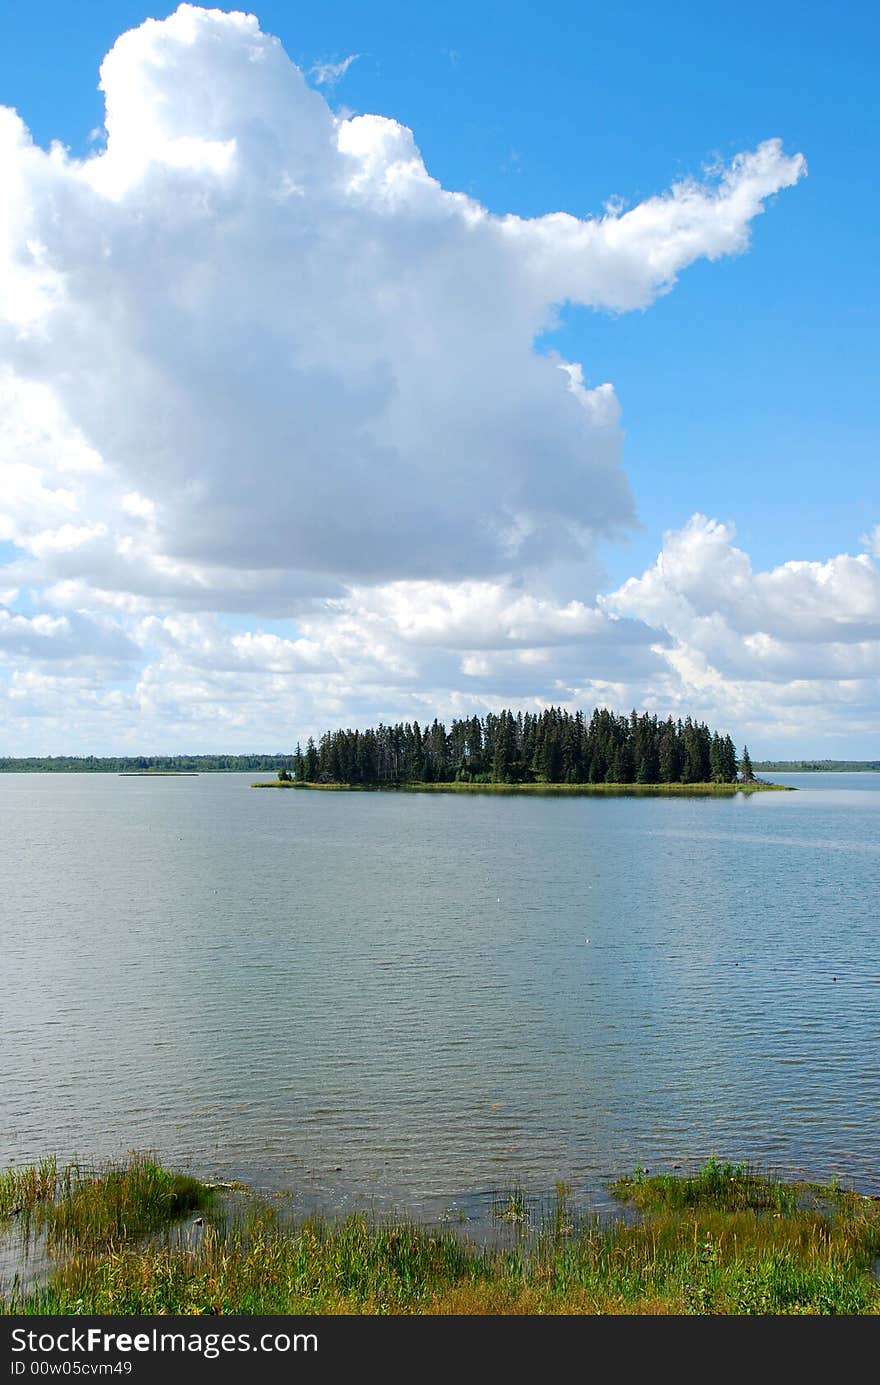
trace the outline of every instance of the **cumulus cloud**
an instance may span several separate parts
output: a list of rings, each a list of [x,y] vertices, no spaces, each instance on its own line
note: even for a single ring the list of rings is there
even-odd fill
[[[449,648],[501,649],[516,646],[554,646],[607,639],[613,634],[616,642],[637,642],[645,640],[644,626],[628,621],[620,621],[594,606],[575,599],[564,604],[504,582],[473,581],[460,583],[399,582],[380,587],[358,589],[330,607],[337,626],[346,618],[359,629],[379,626],[412,644]]]
[[[643,621],[667,635],[667,645],[656,647],[669,672],[654,684],[684,705],[706,705],[722,718],[760,733],[814,744],[830,732],[837,717],[836,733],[856,734],[874,723],[880,688],[880,569],[869,555],[838,555],[825,561],[789,561],[767,571],[754,571],[748,555],[734,544],[735,527],[696,513],[681,530],[667,533],[657,561],[638,578],[632,578],[599,602],[601,609]]]
[[[603,599],[603,607],[659,625],[681,640],[718,651],[725,646],[731,659],[739,648],[744,666],[775,656],[783,646],[798,646],[800,659],[810,656],[801,646],[846,646],[855,651],[880,641],[880,570],[868,555],[839,555],[825,562],[789,561],[767,572],[753,572],[749,556],[734,545],[734,527],[696,513],[682,530],[667,533],[657,562],[639,578],[630,578],[618,591]]]
[[[186,6],[120,36],[101,66],[106,139],[84,159],[37,147],[17,113],[0,107],[0,538],[13,547],[0,582],[0,730],[32,714],[47,736],[68,734],[72,718],[94,745],[271,744],[338,718],[463,713],[509,700],[646,702],[673,708],[681,695],[718,696],[712,680],[748,647],[774,680],[812,640],[867,677],[876,629],[876,570],[866,554],[754,574],[726,528],[701,520],[668,541],[657,569],[597,602],[596,543],[625,535],[636,513],[621,462],[620,408],[613,386],[545,348],[563,304],[616,313],[649,307],[693,261],[741,253],[768,200],[804,175],[805,161],[773,140],[628,209],[610,204],[596,218],[499,216],[433,178],[409,129],[380,115],[339,116],[316,87],[340,80],[357,55],[301,72],[252,16]]]
[[[693,260],[740,252],[766,198],[801,177],[804,161],[769,141],[705,183],[684,182],[632,209],[585,221],[559,213],[529,220],[491,215],[473,199],[445,190],[426,170],[410,130],[378,115],[339,118],[252,16],[182,7],[165,22],[150,21],[119,38],[100,69],[106,105],[107,146],[82,161],[34,147],[19,117],[7,110],[0,121],[0,167],[8,197],[0,246],[3,356],[21,388],[51,389],[56,415],[100,464],[102,476],[77,485],[78,508],[93,518],[99,495],[124,517],[123,497],[136,493],[152,505],[153,548],[174,561],[232,570],[279,569],[328,581],[481,577],[588,550],[595,537],[619,534],[633,521],[633,504],[620,464],[620,436],[611,386],[587,387],[580,367],[537,352],[534,344],[563,302],[619,310],[647,306]]]
[[[29,662],[58,661],[87,661],[91,664],[101,663],[106,667],[109,662],[140,661],[143,648],[132,640],[113,622],[98,620],[72,612],[68,615],[55,615],[44,612],[29,617],[0,606],[0,664],[24,656]]]

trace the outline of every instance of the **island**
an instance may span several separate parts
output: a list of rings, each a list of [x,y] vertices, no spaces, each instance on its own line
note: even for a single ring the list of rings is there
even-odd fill
[[[449,729],[437,717],[422,727],[418,721],[325,732],[317,743],[310,736],[304,752],[298,743],[290,764],[279,768],[277,781],[257,781],[252,787],[553,794],[603,794],[614,793],[722,795],[784,788],[755,778],[747,746],[739,758],[730,734],[722,734],[687,716],[683,721],[644,712],[620,716],[607,708],[597,708],[589,715],[552,706],[539,712],[509,710],[453,720]]]

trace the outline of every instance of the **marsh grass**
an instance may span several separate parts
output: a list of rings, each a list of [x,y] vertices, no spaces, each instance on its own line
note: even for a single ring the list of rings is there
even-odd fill
[[[713,1207],[718,1210],[732,1212],[748,1209],[794,1212],[798,1205],[798,1185],[784,1182],[764,1174],[745,1163],[735,1164],[712,1156],[696,1174],[688,1176],[665,1174],[648,1177],[640,1167],[629,1177],[617,1180],[610,1190],[619,1200],[632,1202],[643,1212],[663,1209],[678,1210],[699,1206]]]
[[[812,1205],[800,1205],[807,1185],[784,1185],[747,1167],[712,1161],[698,1175],[677,1179],[637,1177],[615,1185],[623,1197],[634,1184],[643,1208],[638,1221],[603,1223],[595,1215],[577,1216],[570,1204],[570,1187],[558,1184],[555,1199],[533,1226],[535,1203],[518,1187],[495,1204],[508,1243],[491,1247],[473,1245],[451,1229],[433,1230],[405,1221],[381,1222],[359,1214],[339,1223],[312,1217],[296,1225],[280,1222],[272,1206],[257,1202],[238,1223],[209,1222],[198,1242],[170,1235],[135,1246],[122,1241],[101,1246],[95,1238],[74,1241],[46,1285],[14,1290],[1,1305],[4,1312],[123,1314],[414,1313],[418,1314],[613,1313],[855,1314],[880,1312],[880,1286],[870,1271],[880,1251],[880,1210],[874,1200],[831,1187],[813,1189]],[[106,1194],[92,1190],[102,1204]]]
[[[169,1172],[148,1156],[133,1154],[123,1166],[109,1166],[94,1172],[78,1171],[62,1197],[45,1205],[45,1221],[50,1243],[99,1244],[145,1233],[167,1225],[209,1202],[212,1194],[197,1179],[184,1174]]]
[[[266,1314],[296,1312],[327,1313],[413,1311],[436,1287],[467,1282],[482,1275],[482,1257],[452,1232],[432,1233],[406,1223],[382,1225],[357,1215],[338,1225],[311,1218],[295,1229],[278,1226],[269,1212],[231,1229],[209,1224],[198,1246],[164,1244],[73,1256],[58,1268],[47,1285],[11,1297],[2,1307],[9,1312],[156,1314],[223,1313]]]
[[[106,1245],[164,1227],[196,1209],[207,1206],[213,1198],[212,1191],[192,1176],[167,1171],[148,1155],[133,1152],[126,1161],[89,1170],[73,1162],[59,1168],[54,1158],[0,1175],[0,1216],[17,1216],[23,1236],[44,1235],[48,1251]]]
[[[651,784],[629,783],[546,783],[542,782],[511,784],[505,783],[456,781],[450,782],[413,782],[378,786],[370,785],[334,783],[308,783],[275,780],[252,782],[251,788],[311,790],[327,792],[400,792],[550,796],[677,796],[728,797],[741,793],[748,794],[765,791],[795,791],[788,786],[757,781],[740,783],[667,783]]]
[[[40,1203],[55,1197],[58,1184],[58,1169],[55,1157],[49,1157],[36,1164],[17,1169],[9,1169],[0,1173],[0,1218],[6,1218],[28,1213]]]
[[[491,1214],[493,1221],[514,1227],[521,1233],[527,1232],[532,1225],[534,1210],[524,1189],[517,1184],[507,1193],[496,1197],[491,1204]]]

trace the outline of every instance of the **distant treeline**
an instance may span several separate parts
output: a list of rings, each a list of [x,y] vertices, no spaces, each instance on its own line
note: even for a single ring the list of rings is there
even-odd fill
[[[184,755],[124,757],[116,756],[100,757],[92,756],[82,757],[66,756],[46,757],[0,758],[0,772],[35,773],[52,773],[90,772],[94,773],[150,771],[159,772],[220,772],[275,771],[292,763],[290,755]]]
[[[880,761],[812,760],[790,760],[786,761],[768,761],[754,762],[754,770],[766,772],[792,773],[799,772],[858,772],[867,771],[880,772]]]
[[[449,730],[437,719],[421,728],[416,721],[364,730],[340,730],[325,733],[317,744],[310,738],[304,751],[297,745],[292,766],[292,778],[301,782],[382,785],[423,782],[545,783],[728,783],[753,777],[747,749],[739,766],[733,740],[691,720],[661,720],[647,714],[616,715],[607,709],[596,709],[590,717],[552,707],[538,714],[507,711],[453,721]],[[286,765],[279,775],[288,778]]]

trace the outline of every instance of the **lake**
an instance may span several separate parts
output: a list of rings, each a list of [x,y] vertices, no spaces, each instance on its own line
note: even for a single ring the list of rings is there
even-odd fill
[[[460,1215],[479,1226],[493,1192],[519,1183],[539,1194],[566,1179],[579,1197],[602,1200],[608,1178],[642,1163],[653,1171],[692,1166],[714,1152],[793,1175],[841,1179],[880,1192],[880,959],[880,775],[772,775],[800,792],[725,799],[548,798],[251,791],[252,774],[148,779],[104,775],[0,775],[2,1038],[0,1049],[0,1163],[20,1163],[50,1152],[90,1160],[144,1147],[197,1172],[295,1191],[294,1208],[395,1207],[425,1217]]]

